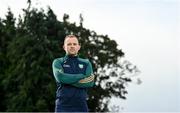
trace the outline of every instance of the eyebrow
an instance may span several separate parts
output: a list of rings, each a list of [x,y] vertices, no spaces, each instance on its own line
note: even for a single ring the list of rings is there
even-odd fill
[[[69,42],[69,43],[66,44],[77,44],[78,46],[78,43],[76,42],[72,42],[74,43]]]

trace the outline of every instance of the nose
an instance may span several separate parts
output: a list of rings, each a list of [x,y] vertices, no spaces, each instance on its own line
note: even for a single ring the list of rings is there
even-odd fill
[[[71,48],[74,48],[76,46],[72,45],[71,44]]]

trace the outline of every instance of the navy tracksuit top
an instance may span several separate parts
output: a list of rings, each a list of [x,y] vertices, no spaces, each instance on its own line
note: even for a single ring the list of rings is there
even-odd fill
[[[85,88],[81,88],[75,87],[69,84],[60,83],[56,83],[58,84],[58,87],[56,93],[56,104],[55,111],[58,112],[88,112],[87,101],[86,103],[87,93],[87,89]],[[70,56],[66,56],[62,58],[64,60],[61,60],[61,65],[64,71],[64,73],[73,74],[85,74],[87,65],[88,64],[81,59],[76,56],[75,57]],[[83,67],[80,67],[80,65],[83,65]]]

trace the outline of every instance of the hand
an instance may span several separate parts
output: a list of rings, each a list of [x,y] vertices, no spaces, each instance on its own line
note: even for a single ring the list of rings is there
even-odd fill
[[[90,76],[80,80],[79,83],[85,83],[92,82],[94,79],[94,75],[93,74]]]

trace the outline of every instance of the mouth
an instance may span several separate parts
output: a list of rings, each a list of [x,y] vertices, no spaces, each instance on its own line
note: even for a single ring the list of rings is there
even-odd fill
[[[75,52],[75,49],[70,49],[70,52]]]

